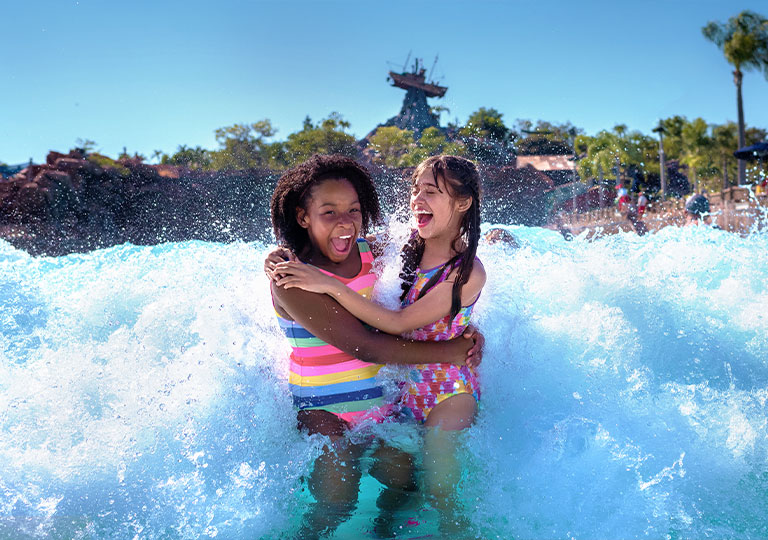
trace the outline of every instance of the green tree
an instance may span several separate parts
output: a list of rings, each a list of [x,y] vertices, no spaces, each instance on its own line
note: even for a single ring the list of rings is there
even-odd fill
[[[712,143],[713,159],[717,164],[722,180],[722,188],[727,189],[731,183],[729,179],[731,172],[737,172],[737,161],[733,155],[734,150],[738,144],[738,128],[736,124],[731,122],[721,125],[716,125],[712,127]]]
[[[619,124],[614,127],[612,131],[603,130],[594,136],[579,134],[574,137],[574,152],[584,157],[579,160],[578,169],[582,179],[596,178],[600,181],[607,177],[613,179],[617,183],[632,175],[636,171],[644,174],[658,170],[656,144],[652,137],[647,136],[637,131],[628,131],[627,125]]]
[[[443,105],[435,105],[429,107],[429,112],[434,116],[439,119],[442,113],[450,114],[450,110],[447,106]]]
[[[768,132],[765,128],[750,127],[745,130],[746,145],[748,146],[764,141],[768,140]],[[768,176],[768,161],[763,160],[759,162],[753,162],[749,165],[755,172],[755,174],[762,174],[762,177]]]
[[[288,165],[303,161],[315,154],[340,154],[355,157],[359,154],[356,139],[345,131],[351,126],[339,113],[333,112],[325,119],[314,125],[309,117],[306,117],[301,131],[290,134],[284,144],[285,159]]]
[[[672,117],[660,120],[660,124],[664,129],[664,148],[667,159],[671,160],[680,159],[682,152],[682,133],[683,127],[688,121],[686,117],[678,115]]]
[[[75,142],[77,148],[83,150],[87,154],[91,153],[96,151],[97,143],[94,141],[89,139],[77,138]]]
[[[267,149],[270,144],[267,140],[275,135],[277,130],[273,127],[270,120],[264,119],[251,124],[236,124],[215,130],[215,137],[220,146],[219,150],[210,153],[210,167],[219,170],[235,170],[268,166]]]
[[[175,153],[169,156],[165,154],[162,155],[160,163],[185,167],[189,169],[206,169],[211,167],[212,163],[212,159],[211,152],[199,146],[192,148],[185,145],[180,145]]]
[[[581,179],[596,178],[600,184],[605,179],[605,175],[614,169],[616,162],[620,157],[621,141],[616,133],[602,130],[594,136],[580,135],[576,137],[575,146],[577,151],[584,156],[579,160],[578,169]]]
[[[526,132],[534,132],[534,125],[532,121],[528,119],[523,119],[517,118],[511,131],[520,136]]]
[[[423,130],[420,139],[415,141],[413,131],[400,129],[394,126],[379,127],[370,140],[371,147],[376,151],[375,162],[394,168],[415,166],[429,156],[442,154],[463,155],[465,149],[461,143],[448,140],[438,128],[430,127]]]
[[[575,126],[568,122],[561,124],[557,124],[542,120],[537,120],[536,124],[526,130],[535,132],[535,136],[540,136],[553,141],[564,142],[568,147],[572,148],[577,135],[584,133],[583,129]]]
[[[693,180],[695,192],[700,192],[700,183],[698,174],[700,170],[707,167],[711,169],[710,153],[712,142],[708,133],[709,127],[705,121],[701,118],[697,118],[692,121],[685,124],[682,129],[682,151],[681,162],[688,166],[690,174],[689,180]]]
[[[736,16],[729,19],[727,23],[710,22],[702,28],[703,35],[710,41],[716,44],[723,52],[727,61],[734,67],[733,76],[737,91],[738,137],[739,148],[745,146],[746,140],[742,89],[743,71],[755,69],[762,71],[768,80],[768,20],[758,14],[751,11],[743,11]],[[746,182],[746,165],[743,160],[739,160],[738,169],[738,179],[740,185]]]
[[[458,155],[465,155],[466,151],[466,147],[458,141],[448,141],[447,139],[437,127],[430,127],[423,130],[420,138],[416,141],[415,146],[407,153],[403,162],[403,166],[415,166],[425,159],[431,156],[443,154]]]
[[[401,167],[406,166],[408,152],[414,144],[414,135],[412,131],[401,129],[395,126],[385,126],[377,129],[370,139],[370,145],[376,151],[376,155],[373,160],[388,167]]]
[[[466,124],[460,130],[460,135],[467,137],[471,137],[483,139],[489,139],[497,141],[504,141],[510,132],[509,128],[505,125],[502,119],[503,114],[492,108],[486,108],[482,107],[470,115]]]
[[[745,130],[746,145],[748,146],[764,141],[768,140],[768,130],[762,128],[754,127],[750,127]]]
[[[463,147],[462,153],[475,160],[490,164],[504,165],[514,158],[514,149],[511,144],[515,134],[503,123],[502,114],[495,109],[482,107],[470,115],[465,125],[459,129],[458,134]]]
[[[576,136],[584,133],[582,129],[574,126],[569,122],[562,124],[556,124],[538,119],[535,124],[531,121],[526,119],[516,119],[515,127],[510,133],[510,138],[516,138],[517,153],[521,155],[563,155],[572,154]]]
[[[573,153],[571,146],[562,141],[552,139],[542,136],[529,136],[518,139],[516,146],[518,155],[567,155]]]
[[[454,141],[449,141],[437,127],[429,127],[422,131],[421,137],[418,141],[418,146],[425,154],[424,158],[429,156],[442,154],[459,155],[464,155],[465,148],[460,142]]]

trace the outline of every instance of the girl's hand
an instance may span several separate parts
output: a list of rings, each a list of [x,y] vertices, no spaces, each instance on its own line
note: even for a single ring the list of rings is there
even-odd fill
[[[439,362],[444,362],[459,366],[463,366],[468,364],[469,351],[475,346],[475,341],[473,337],[457,338],[443,342],[446,346],[446,352],[444,359],[436,360]]]
[[[274,273],[280,276],[275,282],[279,286],[287,288],[297,287],[309,292],[324,294],[333,294],[340,282],[337,280],[323,273],[318,269],[311,265],[298,262],[283,262],[276,265]]]
[[[485,342],[484,335],[474,326],[470,325],[464,330],[463,337],[466,339],[473,339],[474,343],[467,353],[466,364],[471,368],[476,368],[482,363],[483,350]]]
[[[298,260],[292,251],[284,247],[279,247],[269,253],[264,263],[264,271],[271,280],[276,281],[280,276],[274,273],[274,271],[277,264],[287,261],[296,261]]]

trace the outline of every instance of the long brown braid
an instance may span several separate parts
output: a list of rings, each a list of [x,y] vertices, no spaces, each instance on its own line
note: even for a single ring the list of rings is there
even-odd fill
[[[436,282],[446,267],[451,267],[458,261],[456,278],[452,290],[451,320],[457,315],[461,308],[461,288],[467,283],[473,267],[480,235],[481,216],[480,212],[481,180],[479,172],[474,162],[461,157],[448,155],[431,156],[418,165],[412,174],[412,185],[427,170],[431,170],[435,180],[442,177],[452,197],[457,198],[472,197],[472,205],[465,213],[460,224],[458,235],[453,242],[454,249],[458,251],[457,247],[464,243],[466,248],[443,265],[443,269],[434,276],[421,291],[419,297],[426,293]],[[401,252],[402,268],[400,275],[402,282],[401,302],[404,301],[415,280],[416,272],[424,252],[424,241],[415,230]]]

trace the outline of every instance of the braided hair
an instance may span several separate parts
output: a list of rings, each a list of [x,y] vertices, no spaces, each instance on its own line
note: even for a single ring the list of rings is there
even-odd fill
[[[300,226],[296,218],[296,209],[300,207],[305,209],[314,187],[329,179],[344,179],[350,182],[357,193],[361,207],[362,227],[361,234],[366,234],[370,225],[380,221],[380,210],[377,191],[367,170],[353,159],[340,155],[313,155],[309,159],[285,172],[278,181],[272,196],[270,207],[274,233],[278,243],[285,245],[298,255],[302,253],[309,245],[309,236],[307,230]]]
[[[461,308],[461,289],[467,282],[472,271],[480,235],[481,216],[480,211],[481,181],[479,172],[474,162],[461,157],[448,155],[438,155],[426,159],[417,166],[412,175],[412,185],[427,170],[431,171],[436,182],[441,176],[452,197],[457,198],[472,197],[472,205],[464,214],[456,237],[453,241],[453,246],[456,252],[463,241],[466,248],[444,264],[442,271],[436,273],[421,291],[419,297],[423,296],[434,284],[447,267],[457,266],[457,274],[452,290],[451,319],[457,315]],[[402,270],[400,274],[402,291],[401,301],[404,301],[416,277],[416,271],[424,252],[424,241],[415,230],[401,252]]]

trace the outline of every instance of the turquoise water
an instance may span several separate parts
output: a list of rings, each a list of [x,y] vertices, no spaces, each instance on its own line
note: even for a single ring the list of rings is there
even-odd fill
[[[490,274],[475,317],[488,338],[482,373],[484,396],[478,422],[465,436],[463,497],[476,532],[487,538],[763,538],[768,536],[768,235],[758,234],[745,238],[705,228],[667,229],[641,238],[631,234],[569,242],[549,230],[509,226],[521,243],[520,249],[483,245],[479,253]],[[281,538],[293,530],[309,497],[301,484],[323,442],[298,434],[286,386],[285,345],[277,332],[261,261],[269,246],[260,243],[227,245],[195,242],[145,247],[127,245],[60,258],[33,258],[0,241],[0,538]],[[365,478],[358,513],[338,530],[336,538],[368,538],[378,483]],[[415,508],[401,517],[405,537],[435,534],[433,511]],[[417,445],[419,436],[410,427],[390,426],[385,435]],[[396,287],[390,254],[379,295],[387,301]]]

